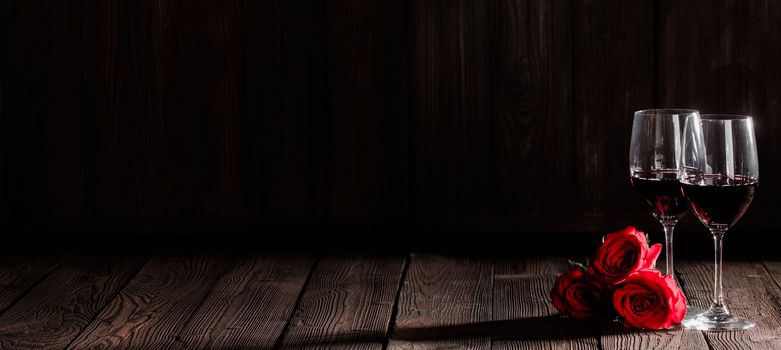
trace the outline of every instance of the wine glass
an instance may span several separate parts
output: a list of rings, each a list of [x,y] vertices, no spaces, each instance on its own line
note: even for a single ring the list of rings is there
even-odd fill
[[[681,192],[680,185],[678,181],[678,172],[681,162],[681,139],[686,120],[690,118],[699,118],[699,112],[691,109],[653,109],[637,111],[634,115],[629,157],[630,181],[635,190],[651,208],[653,216],[662,224],[665,236],[666,274],[674,276],[673,257],[673,234],[674,228],[678,221],[689,209],[688,202]]]
[[[679,173],[682,191],[689,201],[692,210],[702,223],[711,231],[714,240],[715,254],[714,287],[713,302],[706,312],[694,318],[683,320],[684,327],[707,331],[728,331],[748,329],[754,326],[754,322],[731,314],[725,301],[722,285],[722,253],[724,235],[744,214],[753,198],[759,180],[757,152],[752,117],[740,115],[702,115],[700,121],[692,120],[685,127],[683,144],[684,150],[682,164]]]

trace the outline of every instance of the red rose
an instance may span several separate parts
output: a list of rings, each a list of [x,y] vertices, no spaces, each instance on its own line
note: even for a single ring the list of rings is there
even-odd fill
[[[564,273],[557,278],[554,287],[551,291],[551,296],[552,302],[555,308],[562,313],[577,319],[587,319],[602,314],[606,306],[609,306],[609,297],[606,287],[600,283],[589,278],[587,274],[581,269],[573,269]]]
[[[618,284],[630,275],[635,272],[653,267],[661,251],[661,244],[654,244],[650,248],[643,233],[630,226],[621,231],[609,234],[605,238],[603,243],[597,250],[594,261],[589,265],[589,273],[596,278],[601,280],[610,285]]]
[[[644,270],[635,273],[630,276],[615,290],[612,300],[615,310],[625,321],[625,325],[633,327],[649,329],[665,329],[681,322],[686,312],[686,300],[684,295],[678,287],[672,276],[668,275],[663,275],[657,270]]]

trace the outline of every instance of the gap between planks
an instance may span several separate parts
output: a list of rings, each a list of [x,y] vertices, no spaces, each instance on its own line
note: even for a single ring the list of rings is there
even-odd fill
[[[292,310],[284,327],[282,331],[279,335],[275,342],[274,349],[280,349],[287,333],[290,327],[290,325],[300,304],[304,294],[312,279],[313,274],[319,264],[322,260],[322,254],[317,257],[315,261],[312,265],[303,284],[293,305]]]

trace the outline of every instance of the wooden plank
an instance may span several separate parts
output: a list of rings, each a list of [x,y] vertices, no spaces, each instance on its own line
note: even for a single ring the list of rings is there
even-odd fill
[[[172,213],[180,217],[196,217],[206,214],[231,215],[241,211],[242,203],[239,154],[240,134],[240,108],[242,55],[239,31],[239,7],[237,1],[215,2],[203,0],[184,6],[178,3],[123,1],[111,3],[89,3],[84,5],[86,66],[84,92],[89,104],[86,134],[89,145],[90,209],[98,214],[109,216],[158,217]]]
[[[338,217],[400,217],[406,213],[408,185],[407,105],[406,42],[406,14],[405,3],[391,0],[379,1],[341,0],[327,2],[328,79],[330,134],[330,199],[331,215]]]
[[[0,256],[0,312],[4,311],[18,301],[23,295],[40,282],[50,273],[56,269],[71,252],[71,249],[62,249],[65,251],[36,252],[28,251],[14,252]]]
[[[151,2],[127,1],[103,2],[83,2],[82,15],[84,83],[82,87],[85,101],[90,101],[84,107],[84,120],[85,163],[86,202],[87,210],[92,217],[142,217],[152,215],[164,215],[176,206],[173,181],[176,162],[169,157],[174,150],[166,140],[173,144],[177,141],[177,133],[170,130],[164,111],[165,87],[165,69],[160,62],[164,54],[162,40],[163,10]],[[179,181],[187,182],[189,178],[183,178]]]
[[[484,210],[493,203],[494,190],[490,110],[490,83],[488,51],[489,37],[487,2],[462,0],[456,1],[429,0],[409,2],[408,15],[408,44],[410,48],[410,142],[413,152],[410,160],[412,169],[411,200],[413,215],[428,216]]]
[[[242,103],[244,114],[242,133],[242,167],[246,210],[265,217],[279,215],[282,211],[280,204],[284,194],[281,186],[283,173],[281,167],[284,160],[282,134],[284,123],[282,88],[283,66],[282,5],[280,0],[259,1],[247,0],[242,3],[242,16],[244,20],[243,42],[244,78],[244,99]]]
[[[740,44],[739,57],[741,63],[740,68],[747,77],[745,85],[739,85],[731,88],[730,93],[745,96],[746,104],[741,112],[751,115],[754,119],[758,155],[762,169],[761,179],[773,179],[781,177],[781,162],[776,155],[781,146],[781,140],[776,136],[781,128],[781,120],[777,116],[781,115],[781,64],[781,29],[778,25],[778,19],[781,14],[781,2],[762,0],[764,1],[738,1],[738,22],[740,26],[738,40]],[[763,181],[761,190],[756,195],[749,211],[741,221],[744,228],[752,226],[768,230],[774,229],[779,205],[774,199],[781,195],[781,185],[775,181]]]
[[[315,270],[290,323],[282,344],[282,348],[382,349],[387,333],[405,261],[405,256],[371,255],[358,255],[349,257],[331,256],[323,259]]]
[[[781,349],[781,339],[776,331],[781,327],[781,306],[778,302],[781,297],[781,290],[774,279],[778,278],[778,263],[768,262],[766,267],[759,261],[739,261],[729,260],[728,255],[723,268],[723,284],[728,306],[733,313],[756,322],[757,326],[747,331],[735,332],[704,332],[710,349]],[[695,306],[705,308],[709,306],[712,299],[713,289],[713,261],[702,261],[694,262],[686,261],[682,263],[676,262],[676,271],[680,267],[685,292]],[[727,243],[727,255],[729,247]]]
[[[147,259],[147,254],[139,250],[130,255],[125,252],[97,253],[85,249],[76,253],[8,310],[0,318],[0,347],[4,349],[64,349],[84,328],[116,295],[136,273]]]
[[[0,160],[3,171],[0,180],[0,219],[16,224],[30,225],[28,220],[34,218],[36,222],[46,222],[52,217],[72,219],[84,213],[83,153],[80,87],[82,80],[80,69],[81,53],[79,49],[81,43],[78,7],[61,4],[30,3],[25,1],[7,1],[2,4],[0,23],[0,41],[5,49],[0,56],[0,90],[2,94],[0,129],[2,141]]]
[[[154,6],[145,9],[152,20],[151,28],[159,38],[159,56],[152,57],[161,77],[162,109],[165,131],[164,148],[169,151],[166,159],[172,176],[170,185],[173,195],[169,204],[180,216],[191,217],[202,215],[229,216],[241,211],[242,201],[237,148],[240,144],[240,115],[239,100],[243,75],[240,8],[238,0],[223,1],[201,0],[188,3],[153,1]]]
[[[240,37],[241,20],[239,0],[221,1],[202,0],[185,4],[159,2],[160,16],[165,26],[161,30],[161,55],[158,59],[165,79],[163,109],[167,130],[167,149],[172,150],[169,161],[176,162],[172,168],[174,176],[172,185],[179,215],[190,217],[206,214],[220,217],[234,215],[242,211],[239,154],[241,119],[239,107],[243,75],[242,44]]]
[[[781,349],[781,340],[778,336],[778,330],[781,326],[781,290],[778,283],[781,279],[781,264],[775,261],[767,261],[763,263],[758,261],[735,261],[727,259],[724,264],[723,275],[724,292],[727,298],[727,304],[731,312],[739,316],[747,318],[757,323],[756,327],[746,331],[738,332],[712,332],[704,333],[712,349]],[[704,261],[698,264],[683,264],[684,271],[695,277],[691,279],[687,278],[685,283],[687,293],[697,293],[696,306],[707,308],[710,304],[713,293],[713,263],[709,261]]]
[[[491,345],[492,279],[492,261],[483,259],[447,257],[430,255],[412,254],[406,280],[401,290],[397,307],[398,311],[394,328],[389,340],[388,349],[431,349],[450,348],[489,349]]]
[[[175,348],[189,349],[271,349],[282,334],[316,260],[310,256],[276,254],[264,255],[253,254],[240,256],[234,265],[224,273],[207,297],[176,338]]]
[[[281,133],[281,151],[280,162],[281,174],[279,186],[282,194],[278,203],[273,204],[279,207],[284,215],[295,219],[304,217],[308,219],[325,217],[329,210],[329,193],[328,142],[329,128],[327,100],[326,32],[326,5],[324,0],[290,0],[281,2],[282,8],[282,55],[284,64],[282,66],[282,90],[283,116],[280,129],[271,131]]]
[[[647,213],[647,209],[640,200],[632,195],[628,180],[627,156],[631,132],[633,111],[655,107],[654,2],[650,0],[628,2],[617,0],[602,1],[588,0],[578,0],[573,3],[573,82],[575,146],[575,174],[577,178],[577,212],[591,214],[608,212],[612,213],[631,212]]]
[[[725,0],[716,2],[705,0],[685,1],[663,0],[658,2],[657,21],[657,65],[657,104],[664,107],[693,108],[712,113],[739,113],[747,107],[745,95],[742,90],[745,86],[746,75],[739,61],[740,46],[738,40],[739,25],[738,18],[738,0]],[[693,16],[697,17],[698,21],[692,21]]]
[[[159,348],[174,342],[179,333],[226,269],[230,266],[232,259],[221,254],[188,251],[174,254],[163,253],[151,259],[138,274],[97,316],[70,345],[69,349],[81,349],[93,347],[120,349]]]
[[[49,198],[48,203],[53,219],[63,220],[71,222],[80,220],[85,213],[84,190],[84,161],[82,97],[81,92],[83,77],[81,70],[82,54],[80,49],[82,44],[80,8],[67,3],[52,3],[49,8],[50,14],[49,75],[50,83],[43,102],[49,105],[46,126],[42,131],[45,138],[43,142],[46,152],[47,178],[46,187]]]
[[[651,348],[680,349],[709,349],[709,345],[701,332],[697,331],[686,331],[679,326],[669,330],[653,331],[649,332],[628,328],[619,323],[606,323],[599,326],[600,335],[600,343],[603,349]],[[699,298],[699,292],[691,295],[688,291],[686,283],[682,283],[681,288],[683,288],[686,296],[690,298]],[[661,257],[657,262],[657,267],[661,267],[665,266],[664,257]],[[700,306],[699,300],[688,299],[690,305]],[[688,273],[686,278],[678,275],[679,280],[688,279]],[[676,274],[678,274],[678,263],[676,260]]]
[[[669,349],[709,349],[709,345],[704,337],[702,332],[696,331],[688,331],[678,327],[669,330],[653,331],[640,331],[635,329],[627,328],[620,323],[601,325],[599,331],[601,335],[600,339],[603,349],[656,349],[660,348]]]
[[[565,258],[529,256],[524,258],[500,259],[495,262],[494,275],[492,338],[492,349],[599,349],[599,343],[596,323],[591,327],[581,322],[560,317],[550,302],[550,292],[558,275],[568,269],[569,265]]]
[[[491,110],[494,150],[496,157],[496,184],[502,209],[511,214],[572,213],[575,201],[560,199],[570,197],[575,188],[572,174],[581,170],[573,169],[574,159],[572,100],[572,24],[571,3],[567,1],[506,0],[494,2],[491,12],[492,23],[490,51],[491,81]],[[546,187],[540,181],[556,185]]]
[[[5,63],[6,58],[4,54],[5,52],[0,53],[0,135],[5,135],[6,124],[5,122],[6,116],[5,105],[6,88],[5,84],[6,82]],[[6,42],[6,34],[7,28],[2,24],[6,23],[6,14],[8,11],[4,3],[0,5],[0,19],[2,19],[0,26],[0,42]],[[0,195],[3,199],[0,199],[0,222],[6,222],[7,218],[6,217],[6,189],[4,185],[0,185]],[[7,169],[6,162],[6,147],[5,142],[0,142],[0,168]],[[0,181],[5,181],[5,176],[3,173],[0,177]]]

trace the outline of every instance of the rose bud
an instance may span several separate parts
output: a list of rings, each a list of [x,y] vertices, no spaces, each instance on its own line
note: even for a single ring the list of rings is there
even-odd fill
[[[677,285],[672,276],[668,275],[663,275],[657,270],[645,270],[634,273],[630,276],[615,290],[612,300],[615,310],[625,321],[626,326],[648,329],[664,329],[669,328],[674,324],[679,324],[686,313],[686,300],[684,295]]]
[[[604,285],[597,281],[590,279],[586,273],[580,269],[572,269],[562,274],[556,279],[554,287],[551,291],[551,295],[552,303],[559,312],[577,319],[588,319],[605,313],[604,310],[609,307],[610,299],[607,290]]]
[[[644,234],[630,226],[624,230],[606,235],[602,244],[597,250],[593,261],[588,268],[591,275],[609,285],[618,284],[634,272],[653,267],[661,251],[661,244],[655,244],[649,247]]]

